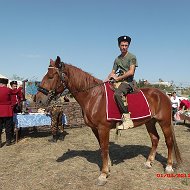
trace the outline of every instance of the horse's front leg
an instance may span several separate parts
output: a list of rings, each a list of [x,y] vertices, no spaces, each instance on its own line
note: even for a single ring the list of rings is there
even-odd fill
[[[109,155],[109,135],[110,129],[105,127],[106,126],[101,126],[98,130],[99,135],[100,145],[102,161],[102,167],[100,176],[99,176],[96,184],[101,186],[106,184],[108,175],[109,175],[109,158],[110,160]]]

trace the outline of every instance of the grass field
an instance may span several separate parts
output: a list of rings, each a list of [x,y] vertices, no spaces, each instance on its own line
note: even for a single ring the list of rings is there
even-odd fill
[[[32,129],[23,132],[24,137],[16,144],[8,147],[4,146],[0,149],[0,190],[58,190],[62,189],[67,190],[94,190],[98,189],[105,190],[131,190],[135,189],[138,190],[145,189],[150,190],[160,189],[158,190],[178,189],[182,190],[190,189],[190,168],[190,124],[185,125],[179,125],[175,126],[176,138],[184,161],[183,166],[175,170],[176,177],[170,177],[164,176],[164,167],[166,163],[167,151],[164,139],[162,132],[158,125],[157,127],[160,137],[161,137],[155,161],[151,169],[145,169],[144,164],[149,152],[151,143],[149,136],[144,126],[124,131],[122,133],[118,140],[115,139],[115,130],[112,130],[110,136],[110,157],[112,162],[111,173],[105,186],[101,187],[96,186],[95,183],[100,173],[101,160],[98,143],[89,127],[75,128],[66,128],[64,141],[59,141],[53,145],[47,140],[51,137],[49,128],[38,128],[38,132],[33,132]],[[3,140],[5,140],[5,134],[3,134]]]

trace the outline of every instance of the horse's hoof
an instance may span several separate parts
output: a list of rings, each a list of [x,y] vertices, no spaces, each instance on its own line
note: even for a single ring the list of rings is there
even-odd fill
[[[100,186],[104,186],[107,182],[107,179],[105,177],[99,176],[98,180],[96,181],[96,185]]]
[[[174,173],[174,171],[172,167],[173,166],[166,166],[165,171],[165,173],[169,174]]]
[[[96,185],[100,186],[104,186],[107,182],[107,180],[102,180],[98,179],[96,182]]]
[[[144,164],[145,168],[150,169],[152,166],[150,162],[145,162]]]
[[[53,143],[57,143],[57,140],[56,140],[52,138],[53,139],[48,139],[48,142]]]

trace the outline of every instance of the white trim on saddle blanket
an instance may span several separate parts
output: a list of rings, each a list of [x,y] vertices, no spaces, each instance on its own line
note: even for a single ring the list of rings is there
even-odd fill
[[[106,95],[106,110],[107,120],[116,120],[120,121],[122,116],[116,103],[113,96],[114,92],[109,87],[107,90],[107,86],[110,84],[106,83],[108,84],[104,84]],[[140,92],[143,96],[144,104],[142,108],[140,109],[146,110],[146,113],[139,113],[139,115],[137,116],[132,116],[135,114],[132,112],[131,111],[131,106],[133,105],[129,104],[128,106],[129,112],[131,112],[131,118],[133,120],[135,120],[150,117],[151,115],[151,113],[149,105],[147,100],[143,92],[140,89]],[[113,98],[113,100],[109,100],[112,98],[108,98],[108,94],[112,96]],[[108,108],[108,106],[110,106],[112,107],[111,111]],[[132,95],[133,94],[129,94],[128,97],[128,99],[130,95]],[[140,105],[137,106],[140,108]],[[135,100],[134,105],[136,102]],[[109,112],[113,112],[111,113]]]

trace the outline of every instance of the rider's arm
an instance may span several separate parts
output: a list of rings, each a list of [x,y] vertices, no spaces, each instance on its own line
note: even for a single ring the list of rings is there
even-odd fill
[[[117,75],[114,79],[117,81],[120,81],[134,75],[136,66],[135,65],[131,65],[129,70],[122,75],[123,76],[118,76],[117,78]]]

